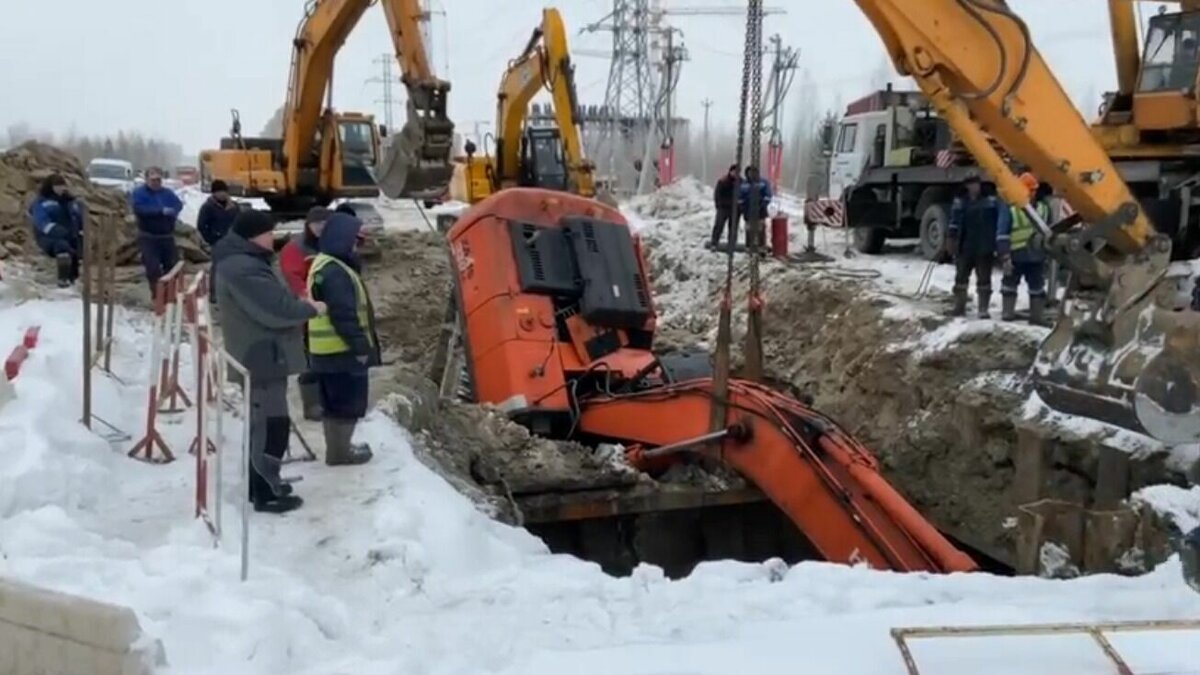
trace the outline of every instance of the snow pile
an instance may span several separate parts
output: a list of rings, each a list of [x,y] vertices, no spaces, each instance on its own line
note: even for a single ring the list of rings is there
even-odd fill
[[[1136,503],[1144,503],[1165,516],[1184,534],[1200,526],[1200,485],[1187,489],[1169,485],[1156,485],[1143,488],[1130,497]]]
[[[1065,439],[1075,441],[1086,439],[1128,452],[1138,458],[1165,452],[1169,454],[1169,463],[1182,473],[1200,453],[1200,446],[1192,445],[1168,446],[1147,436],[1089,418],[1065,414],[1050,407],[1035,392],[1031,393],[1020,413],[1020,420],[1024,423],[1035,423],[1041,427],[1053,429]]]

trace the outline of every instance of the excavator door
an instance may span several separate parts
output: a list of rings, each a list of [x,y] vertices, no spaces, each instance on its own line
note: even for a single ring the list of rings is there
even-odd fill
[[[523,187],[537,187],[545,189],[568,191],[568,175],[560,132],[555,127],[528,127],[522,137],[519,185]]]
[[[439,80],[426,85],[411,86],[408,90],[407,120],[400,132],[384,139],[376,172],[376,182],[383,194],[392,199],[438,199],[448,192],[453,173],[452,153],[455,125],[447,118],[445,100],[450,85]]]
[[[338,120],[338,135],[340,151],[340,160],[342,167],[342,186],[346,188],[375,188],[374,168],[376,164],[380,141],[373,121],[366,117],[344,117]]]

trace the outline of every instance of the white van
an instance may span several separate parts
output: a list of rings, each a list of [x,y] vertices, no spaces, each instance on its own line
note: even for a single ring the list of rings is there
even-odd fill
[[[88,178],[93,184],[105,187],[117,188],[129,194],[134,189],[135,179],[133,165],[129,162],[124,160],[107,158],[95,158],[89,162],[86,171]]]

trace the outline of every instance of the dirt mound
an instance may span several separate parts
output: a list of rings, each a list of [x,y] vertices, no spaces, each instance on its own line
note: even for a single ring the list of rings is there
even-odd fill
[[[395,358],[428,376],[451,291],[449,260],[444,238],[431,232],[387,232],[379,236],[379,250],[377,258],[368,262],[365,277],[375,306],[378,332],[389,359]]]
[[[70,191],[86,202],[90,216],[102,223],[109,223],[117,238],[117,261],[119,265],[137,264],[136,229],[132,222],[126,197],[118,191],[93,185],[87,179],[81,164],[75,156],[53,146],[36,142],[28,142],[13,149],[0,154],[0,259],[17,256],[39,256],[27,212],[40,184],[49,174],[58,173],[66,179]],[[180,224],[175,233],[184,259],[190,262],[204,262],[209,259],[194,228]]]

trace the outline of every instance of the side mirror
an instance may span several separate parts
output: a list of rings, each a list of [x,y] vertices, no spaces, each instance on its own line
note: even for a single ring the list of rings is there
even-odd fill
[[[820,134],[822,154],[827,157],[831,156],[833,152],[834,136],[835,129],[832,121],[827,121],[822,124]]]
[[[388,130],[385,124],[380,124],[378,128],[380,138],[386,138],[388,134]]]

